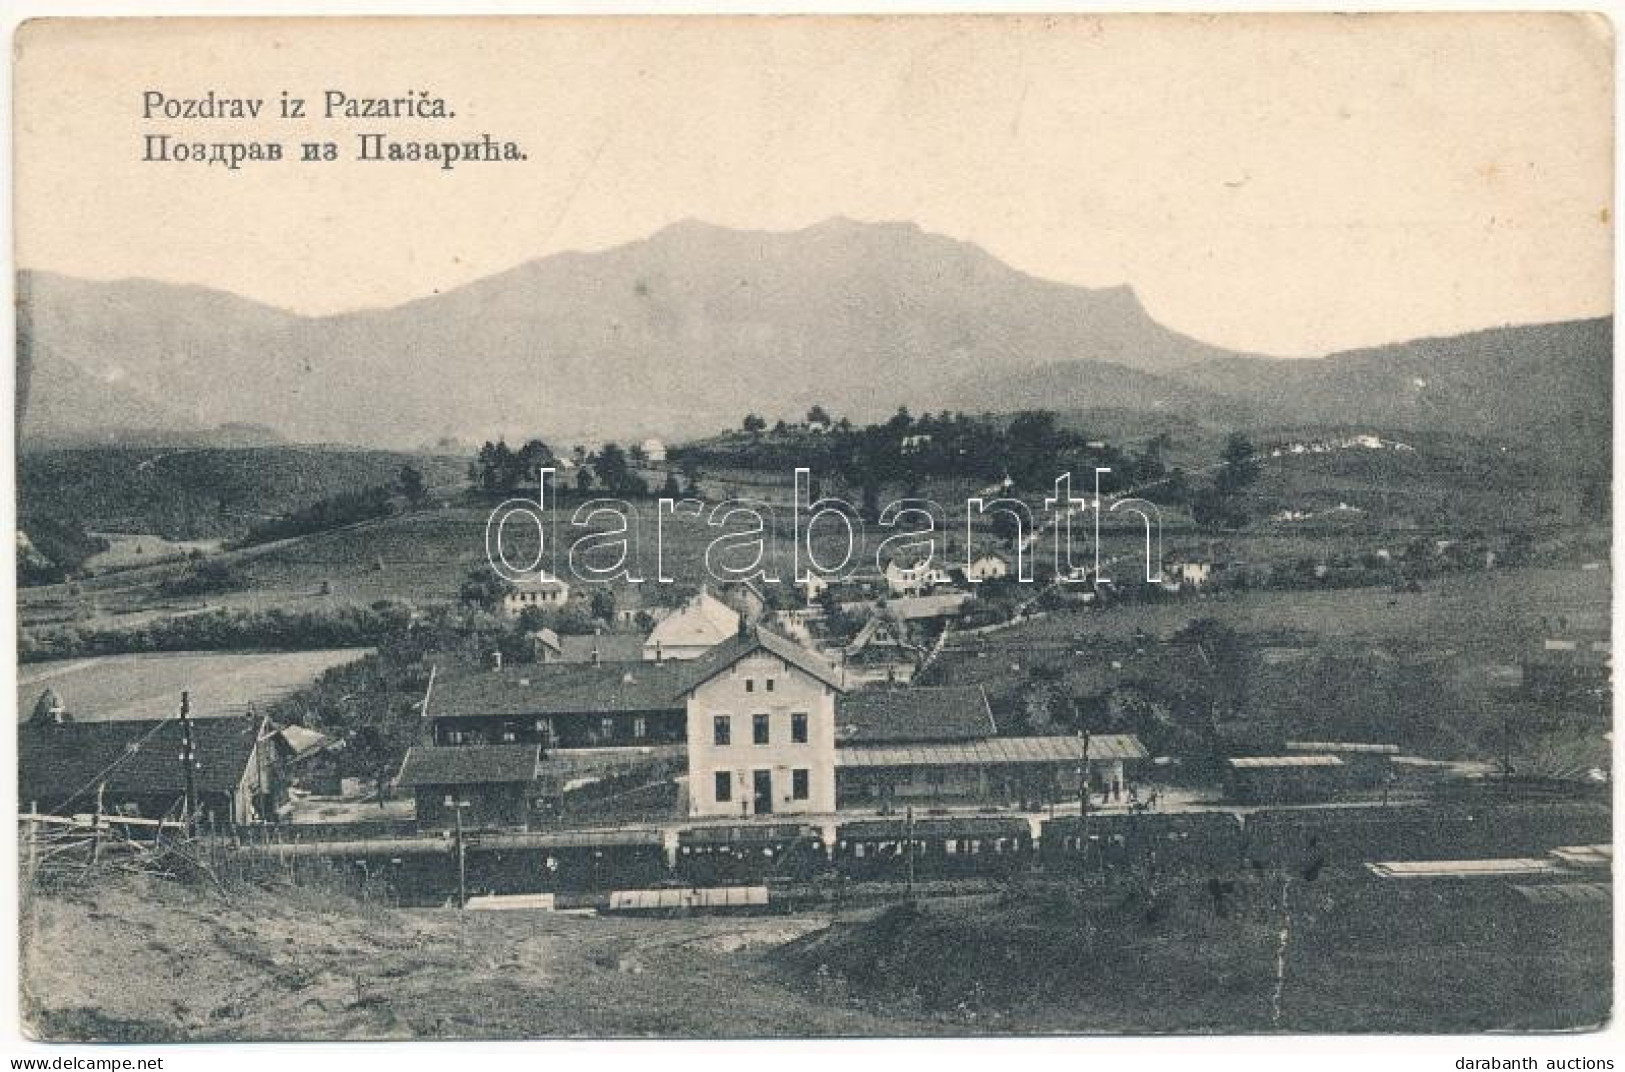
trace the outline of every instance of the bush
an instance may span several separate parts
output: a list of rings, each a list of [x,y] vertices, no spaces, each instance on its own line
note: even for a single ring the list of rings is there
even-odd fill
[[[280,517],[252,526],[246,535],[234,542],[233,546],[242,547],[328,530],[363,521],[390,516],[394,511],[391,489],[382,485],[349,492],[342,492]]]
[[[166,596],[199,596],[239,590],[248,587],[247,578],[229,564],[221,561],[199,561],[193,560],[184,572],[177,576],[164,580],[159,586],[159,591]]]

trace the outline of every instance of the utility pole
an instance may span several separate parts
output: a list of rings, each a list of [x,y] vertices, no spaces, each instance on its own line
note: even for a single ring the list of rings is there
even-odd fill
[[[105,781],[97,785],[96,801],[92,824],[92,839],[91,862],[94,867],[99,861],[102,839]]]
[[[913,901],[915,872],[914,855],[914,821],[912,805],[906,807],[905,832],[905,854],[907,869],[907,895],[909,900]]]
[[[39,816],[37,800],[31,800],[29,808],[30,817],[26,829],[26,866],[25,873],[28,880],[33,881],[37,869]]]
[[[183,769],[185,789],[183,819],[188,836],[192,835],[197,803],[196,798],[195,771],[197,765],[193,727],[190,716],[189,692],[182,690],[179,718],[182,737],[180,757]]]
[[[466,876],[466,861],[462,817],[463,800],[453,797],[453,805],[455,824],[455,844],[457,863],[458,889],[458,908],[465,908],[467,903]]]
[[[1080,729],[1082,744],[1079,772],[1079,806],[1078,841],[1080,862],[1079,867],[1080,892],[1085,885],[1087,880],[1087,852],[1088,848],[1087,827],[1089,788],[1089,760],[1091,737],[1087,729]]]

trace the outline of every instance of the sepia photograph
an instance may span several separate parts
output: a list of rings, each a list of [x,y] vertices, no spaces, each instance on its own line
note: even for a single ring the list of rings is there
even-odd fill
[[[453,16],[27,19],[12,36],[13,480],[17,1044],[51,1057],[69,1043],[1434,1036],[1540,1055],[1607,1029],[1614,1015],[1612,612],[1615,29],[1605,15],[1555,11],[1418,13]]]

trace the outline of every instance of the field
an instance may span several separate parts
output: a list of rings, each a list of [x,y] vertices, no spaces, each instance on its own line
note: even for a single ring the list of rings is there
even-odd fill
[[[162,597],[155,585],[181,570],[179,565],[158,566],[81,581],[76,595],[65,586],[22,590],[18,601],[24,625],[70,621],[123,622],[210,606],[262,609],[275,606],[298,610],[369,604],[384,599],[424,602],[454,599],[467,572],[486,564],[486,532],[491,513],[487,507],[451,506],[357,524],[340,530],[222,554],[251,582],[249,588],[188,601]],[[658,518],[653,500],[637,502],[629,540],[629,566],[652,584],[659,568],[676,581],[693,585],[707,577],[707,552],[719,539],[744,530],[750,522],[741,516],[715,527],[689,512]],[[571,567],[570,548],[578,548],[577,562],[599,567],[613,563],[618,551],[579,542],[592,532],[606,530],[612,519],[601,515],[592,528],[570,526],[568,510],[562,512],[552,544],[559,557],[553,565],[566,578],[585,572]],[[787,510],[763,538],[768,565],[788,579],[794,550]],[[511,564],[528,566],[535,553],[534,530],[515,520],[504,530],[503,545]],[[839,527],[819,526],[814,546],[822,561],[836,562],[845,546]],[[755,551],[727,540],[714,551],[713,565],[743,566]],[[856,563],[872,570],[874,549],[887,532],[870,525]],[[963,537],[955,543],[962,555]]]
[[[1477,651],[1511,660],[1539,616],[1605,615],[1610,607],[1611,572],[1605,567],[1594,570],[1572,567],[1536,567],[1482,571],[1446,576],[1427,583],[1422,593],[1396,593],[1386,587],[1313,590],[1260,590],[1224,593],[1165,603],[1121,605],[1108,611],[1059,614],[1012,626],[993,635],[1001,648],[1060,642],[1076,634],[1125,639],[1139,629],[1163,637],[1195,618],[1214,618],[1248,634],[1290,632],[1309,638],[1389,644],[1424,642],[1430,650]]]
[[[135,568],[180,560],[193,552],[216,553],[221,549],[222,540],[169,540],[154,534],[91,533],[109,541],[109,549],[88,559],[85,568],[98,572]]]
[[[1580,505],[1583,462],[1451,436],[1408,436],[1412,450],[1349,448],[1322,454],[1284,454],[1264,460],[1260,480],[1244,497],[1251,523],[1239,533],[1201,533],[1180,510],[1163,509],[1163,555],[1205,554],[1226,560],[1282,562],[1401,551],[1411,542],[1528,530],[1539,540],[1567,532],[1563,561],[1606,558],[1607,532],[1598,524],[1587,530]],[[122,537],[98,565],[133,567],[66,585],[21,590],[19,603],[24,625],[133,623],[211,606],[310,610],[393,598],[421,602],[453,599],[466,572],[484,563],[488,507],[463,502],[456,458],[425,459],[431,481],[445,490],[435,508],[215,557],[238,565],[251,587],[207,598],[164,598],[155,587],[183,565],[143,563],[168,554],[168,545],[142,537],[140,547]],[[75,503],[97,531],[170,533],[175,525],[137,524],[149,510],[191,512],[188,487],[211,488],[205,512],[238,528],[246,519],[301,505],[319,494],[381,480],[412,455],[302,448],[262,448],[254,450],[37,452],[24,458],[24,501]],[[742,515],[716,527],[688,512],[662,518],[660,547],[666,575],[692,584],[705,577],[708,546],[729,565],[745,565],[752,551],[715,542],[742,528]],[[1256,611],[1295,619],[1337,628],[1362,620],[1374,593],[1298,593],[1259,599]],[[964,557],[964,499],[978,490],[960,481],[920,489],[948,509],[936,550],[948,562]],[[718,468],[709,477],[708,495],[745,493],[782,501],[789,473]],[[1119,577],[1137,569],[1140,535],[1134,517],[1108,518],[1102,551]],[[629,565],[645,579],[656,576],[656,502],[637,501]],[[792,520],[781,501],[767,537],[767,564],[783,577],[792,572]],[[1177,444],[1173,456],[1189,467],[1194,482],[1206,481],[1218,445],[1207,437],[1198,444]],[[575,502],[552,506],[556,552],[590,531],[569,523]],[[845,548],[844,532],[826,521],[814,534],[820,562],[835,563]],[[1257,437],[1258,444],[1338,439],[1337,431],[1289,430]],[[512,562],[528,562],[533,546],[518,522],[505,531]],[[869,524],[855,561],[867,570],[888,530]],[[1092,557],[1087,525],[1080,521],[1073,532],[1079,561]],[[584,559],[602,566],[615,552],[602,547]],[[1281,509],[1306,512],[1306,520],[1271,520]],[[135,473],[127,487],[111,478],[124,467]],[[991,542],[987,524],[979,520],[975,541]],[[1050,559],[1053,543],[1047,536],[1034,553]],[[551,564],[568,577],[570,562],[561,556]],[[903,488],[886,488],[881,499],[903,495]],[[1511,607],[1523,603],[1520,593],[1508,592]]]
[[[1250,591],[1047,615],[986,634],[953,636],[926,676],[929,684],[981,684],[998,712],[1015,712],[1039,668],[1059,669],[1082,696],[1113,686],[1119,674],[1169,681],[1164,670],[1142,670],[1132,655],[1136,630],[1164,639],[1195,619],[1212,619],[1236,631],[1246,652],[1239,675],[1238,718],[1266,739],[1380,739],[1438,757],[1495,759],[1511,748],[1537,767],[1571,765],[1554,761],[1562,755],[1607,768],[1609,748],[1598,720],[1534,708],[1516,693],[1520,659],[1539,643],[1539,617],[1606,621],[1611,577],[1606,569],[1544,567],[1484,571],[1440,577],[1419,593],[1397,593],[1385,587],[1314,591]]]
[[[250,703],[263,711],[271,702],[304,685],[329,668],[360,658],[365,650],[340,650],[280,653],[137,654],[22,666],[19,673],[16,695],[20,718],[28,718],[40,694],[49,686],[61,696],[73,718],[84,721],[163,719],[176,714],[181,690],[190,690],[193,716],[201,718],[243,714]]]

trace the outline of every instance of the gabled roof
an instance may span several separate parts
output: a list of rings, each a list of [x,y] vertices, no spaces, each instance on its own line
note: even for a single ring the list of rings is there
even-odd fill
[[[121,795],[184,794],[185,776],[179,758],[183,737],[178,719],[51,723],[27,723],[19,726],[19,799],[25,803],[38,800],[43,806],[77,792],[75,806],[87,811],[94,804],[96,783],[104,781],[110,806]],[[239,784],[256,749],[263,718],[227,717],[192,721],[192,736],[197,762],[193,777],[198,792],[233,792]]]
[[[279,750],[284,757],[290,759],[301,759],[324,749],[333,742],[325,735],[317,731],[298,725],[289,725],[277,731],[272,738],[279,743]]]
[[[707,647],[715,645],[738,633],[740,614],[703,588],[681,608],[658,622],[644,643],[645,648],[663,647],[670,648]]]
[[[849,692],[839,698],[836,713],[836,738],[842,744],[875,744],[914,741],[964,741],[994,736],[995,726],[985,691],[979,686],[929,687],[877,689]]]
[[[944,571],[944,566],[930,556],[889,557],[885,568],[889,572],[894,570],[906,572],[936,571]]]
[[[541,748],[536,745],[502,744],[497,745],[445,746],[416,746],[409,748],[396,783],[402,787],[507,783],[529,783],[537,777]]]
[[[512,583],[514,588],[519,591],[538,590],[569,589],[568,583],[544,571],[539,571],[537,574],[525,577]]]
[[[496,716],[536,717],[557,715],[682,711],[688,664],[683,662],[635,663],[565,663],[510,666],[499,670],[471,671],[441,678],[436,684],[424,717],[437,718]]]
[[[927,620],[958,615],[971,597],[969,593],[951,592],[936,595],[896,597],[886,601],[886,609],[895,613],[905,621]]]
[[[634,634],[616,633],[603,634],[565,635],[559,637],[555,650],[558,654],[558,661],[566,663],[592,663],[596,652],[598,663],[623,663],[642,662],[644,638]]]
[[[818,655],[783,636],[758,626],[716,646],[699,657],[681,664],[687,671],[688,682],[683,691],[684,695],[753,653],[765,651],[838,691],[845,691],[845,685],[841,673]]]
[[[753,652],[765,651],[838,690],[844,689],[839,672],[814,653],[775,633],[757,627],[742,637],[737,635],[692,660],[622,662],[533,664],[461,673],[438,680],[424,716],[431,718],[498,716],[531,717],[576,714],[683,712],[687,693]]]

